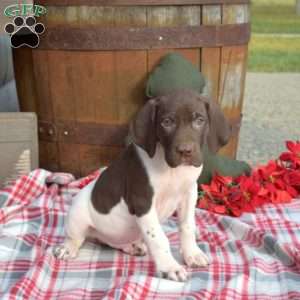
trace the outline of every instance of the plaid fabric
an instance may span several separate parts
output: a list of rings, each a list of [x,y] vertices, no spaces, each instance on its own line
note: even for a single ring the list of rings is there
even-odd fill
[[[18,179],[13,186],[0,192],[0,299],[7,299],[274,299],[300,299],[300,199],[286,205],[268,206],[258,209],[256,214],[245,214],[239,219],[216,215],[199,209],[196,214],[198,237],[198,244],[211,259],[211,263],[208,267],[189,270],[190,277],[186,283],[176,282],[156,277],[153,261],[148,257],[132,257],[121,252],[98,244],[92,240],[86,242],[80,252],[78,258],[66,262],[55,259],[52,254],[53,247],[64,240],[64,217],[72,201],[72,197],[81,188],[96,176],[97,172],[86,178],[75,181],[71,175],[59,173],[53,174],[40,169]],[[163,225],[170,241],[175,257],[181,261],[178,251],[179,241],[175,216]]]

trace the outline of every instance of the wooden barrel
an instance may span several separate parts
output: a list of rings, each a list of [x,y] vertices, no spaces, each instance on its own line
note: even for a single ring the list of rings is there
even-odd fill
[[[15,71],[20,104],[23,111],[34,111],[38,114],[40,163],[43,168],[70,172],[78,176],[85,175],[102,165],[106,165],[119,154],[124,145],[128,122],[145,101],[145,83],[148,75],[167,52],[178,52],[188,59],[206,76],[208,92],[214,100],[219,102],[223,110],[232,123],[239,123],[242,108],[248,43],[250,34],[248,0],[93,0],[89,1],[77,0],[39,0],[34,3],[44,5],[48,13],[38,20],[46,26],[46,32],[42,35],[39,47],[35,49],[19,48],[14,51]],[[221,152],[235,158],[238,142],[237,134]]]

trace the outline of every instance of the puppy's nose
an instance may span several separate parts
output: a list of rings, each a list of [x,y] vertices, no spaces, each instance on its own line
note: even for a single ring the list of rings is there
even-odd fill
[[[177,152],[183,156],[191,156],[191,155],[193,151],[193,144],[191,143],[185,143],[187,144],[182,144],[177,146],[176,149]]]

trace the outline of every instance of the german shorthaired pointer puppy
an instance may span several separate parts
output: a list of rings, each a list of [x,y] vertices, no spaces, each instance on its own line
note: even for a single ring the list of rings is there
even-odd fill
[[[178,281],[184,281],[187,277],[186,269],[176,261],[171,253],[169,242],[160,224],[176,211],[178,216],[180,233],[181,251],[185,264],[191,267],[205,266],[209,263],[207,256],[201,251],[197,245],[195,234],[195,209],[197,198],[197,180],[202,170],[203,154],[203,147],[206,143],[211,151],[215,152],[229,140],[231,130],[221,110],[215,103],[200,95],[190,90],[177,90],[177,91],[148,101],[139,112],[131,124],[130,131],[132,142],[124,151],[121,156],[105,169],[99,178],[91,182],[76,195],[66,221],[66,239],[64,244],[55,248],[54,253],[58,258],[63,259],[73,258],[77,256],[79,248],[87,237],[95,237],[101,242],[123,251],[132,255],[144,255],[148,249],[155,262],[157,271],[162,272],[167,278]]]

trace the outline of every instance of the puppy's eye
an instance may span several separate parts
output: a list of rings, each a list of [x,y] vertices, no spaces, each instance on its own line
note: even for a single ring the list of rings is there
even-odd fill
[[[204,123],[205,121],[205,119],[203,117],[199,116],[197,116],[193,121],[193,126],[197,128],[201,127]]]
[[[174,120],[170,118],[166,118],[162,120],[161,125],[165,128],[169,128],[173,126],[174,124]]]

